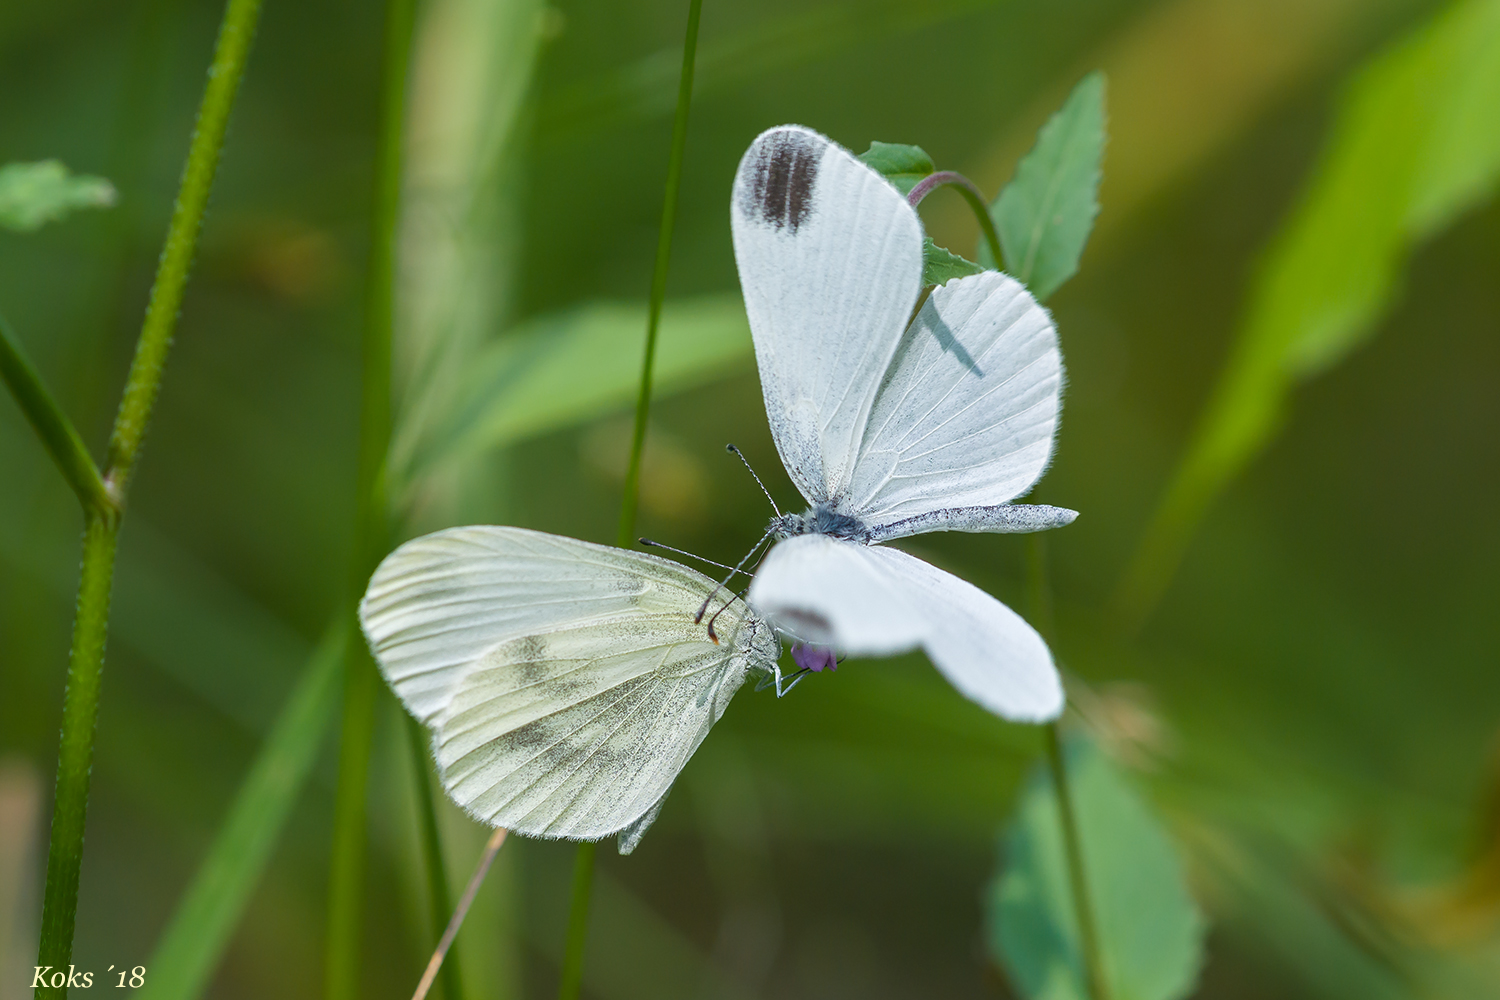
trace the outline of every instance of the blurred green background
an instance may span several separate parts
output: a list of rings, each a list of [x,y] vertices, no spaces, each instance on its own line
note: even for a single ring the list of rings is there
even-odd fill
[[[1483,203],[1419,246],[1369,344],[1297,392],[1280,434],[1210,510],[1157,610],[1129,637],[1110,626],[1110,602],[1227,358],[1259,264],[1305,188],[1352,70],[1444,8],[1428,0],[707,1],[671,276],[663,380],[647,444],[640,532],[724,560],[758,538],[770,511],[723,444],[739,443],[784,506],[796,498],[771,445],[738,304],[726,198],[739,155],[762,128],[801,121],[860,151],[872,140],[916,143],[993,194],[1079,76],[1097,67],[1109,74],[1110,133],[1099,223],[1079,274],[1052,299],[1070,377],[1056,461],[1034,496],[1082,511],[1078,523],[1047,538],[1062,661],[1084,726],[1136,776],[1166,818],[1212,928],[1197,997],[1210,998],[1500,996],[1499,560],[1500,422],[1500,212]],[[344,588],[351,542],[359,357],[382,9],[346,0],[267,1],[122,541],[74,955],[81,968],[144,965]],[[414,470],[408,531],[487,520],[612,541],[629,434],[627,407],[659,217],[685,2],[423,0],[413,69],[397,354],[403,416],[396,454]],[[636,855],[602,850],[584,994],[598,1000],[693,997],[859,998],[1011,996],[986,950],[982,908],[1002,826],[1041,740],[966,703],[918,657],[848,663],[784,698],[744,691],[704,745]],[[143,309],[221,7],[205,0],[17,0],[0,7],[0,162],[54,158],[115,182],[120,203],[29,234],[0,233],[0,306],[91,446],[101,449]],[[73,499],[9,401],[0,420],[0,999],[28,993],[81,523]],[[319,996],[334,764],[332,733],[207,992],[216,997]],[[431,946],[418,854],[414,775],[394,700],[383,694],[373,779],[363,988],[370,997],[408,996]],[[569,845],[509,842],[459,943],[470,997],[544,997],[555,990],[572,853]],[[443,453],[454,407],[495,403],[516,372],[507,359],[577,333],[581,321],[621,353],[593,352]],[[908,546],[1023,609],[1023,542],[1008,536],[927,535]],[[961,200],[938,193],[922,209],[936,241],[972,256],[977,232]],[[466,875],[486,834],[445,805],[441,818],[455,884]]]

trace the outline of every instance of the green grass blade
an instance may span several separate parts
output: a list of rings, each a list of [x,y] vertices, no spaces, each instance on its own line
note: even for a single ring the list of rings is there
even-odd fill
[[[1244,321],[1224,372],[1115,600],[1121,624],[1132,629],[1149,613],[1170,580],[1193,531],[1212,500],[1264,447],[1280,425],[1289,392],[1296,384],[1335,365],[1372,334],[1395,293],[1405,258],[1417,240],[1431,235],[1492,191],[1500,168],[1500,1],[1469,0],[1455,5],[1362,67],[1344,96],[1327,145],[1300,202],[1276,239],[1250,293]]]
[[[1099,210],[1098,194],[1106,134],[1105,121],[1105,79],[1098,70],[1082,79],[1059,110],[1039,131],[1036,145],[1019,163],[1015,176],[990,207],[1004,250],[1006,271],[1026,285],[1038,300],[1045,300],[1074,274]],[[980,261],[988,266],[996,266],[988,249],[981,247]]]
[[[271,856],[276,843],[303,788],[330,727],[336,705],[341,664],[349,635],[343,622],[329,629],[267,736],[214,841],[178,906],[147,965],[150,973],[143,995],[150,1000],[189,1000],[202,995]]]

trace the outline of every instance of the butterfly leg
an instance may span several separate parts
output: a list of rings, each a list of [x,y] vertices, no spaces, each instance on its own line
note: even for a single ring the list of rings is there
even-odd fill
[[[787,679],[783,688],[783,680],[778,666],[776,673],[777,691],[777,698],[783,697],[793,689],[807,674],[811,672],[809,668],[801,668]]]

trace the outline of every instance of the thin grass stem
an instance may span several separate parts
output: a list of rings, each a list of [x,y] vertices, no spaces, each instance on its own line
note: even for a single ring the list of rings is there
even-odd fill
[[[1092,1000],[1110,1000],[1104,973],[1098,932],[1083,854],[1081,837],[1072,798],[1065,756],[1062,749],[1058,722],[1046,724],[1046,738],[1048,758],[1054,781],[1069,877],[1070,888],[1078,926],[1080,947],[1086,982]]]
[[[328,920],[325,943],[324,1000],[353,1000],[360,995],[359,982],[360,933],[362,929],[366,802],[378,676],[361,637],[351,640],[345,660],[339,751],[339,765],[335,795],[332,845],[330,858]]]
[[[632,437],[624,484],[616,545],[627,548],[634,539],[639,497],[639,483],[651,399],[658,330],[665,292],[681,177],[694,73],[702,0],[690,0],[658,242],[651,284],[646,335]],[[559,993],[560,1000],[575,1000],[581,986],[588,913],[597,844],[583,842],[577,849],[572,899]]]
[[[67,678],[37,964],[66,969],[71,959],[91,768],[120,513],[160,386],[204,214],[220,157],[228,119],[234,105],[261,10],[260,0],[229,0],[221,24],[182,179],[144,320],[110,440],[103,483],[114,504],[110,513],[89,513],[85,527],[79,593]],[[64,988],[40,987],[38,995],[66,996]]]
[[[457,934],[479,890],[495,857],[506,839],[507,832],[506,828],[496,828],[487,844],[478,864],[445,930],[413,995],[412,1000],[424,1000],[454,943]]]
[[[581,990],[583,964],[597,845],[593,842],[583,842],[576,851],[569,917],[566,935],[565,952],[558,993],[559,1000],[577,1000]]]
[[[429,738],[426,729],[412,716],[402,712],[414,767],[413,771],[424,866],[427,881],[434,939],[441,940],[453,911],[430,780]],[[446,1000],[462,1000],[462,983],[457,952],[451,950],[442,968],[443,994]]]
[[[4,319],[0,317],[0,375],[66,481],[76,494],[86,513],[106,519],[118,516],[119,505],[106,488],[101,474],[78,433],[56,402],[27,357],[20,343]]]
[[[1049,766],[1053,777],[1070,886],[1089,1000],[1109,1000],[1107,982],[1103,974],[1102,955],[1083,854],[1081,836],[1076,816],[1058,722],[1054,721],[1045,725],[1045,740]],[[1054,638],[1053,602],[1047,566],[1045,542],[1042,536],[1035,533],[1027,537],[1025,587],[1030,622],[1050,645]]]
[[[402,141],[415,10],[414,0],[387,0],[377,125],[365,322],[362,343],[361,413],[350,589],[358,595],[389,543],[392,529],[386,486],[386,463],[392,433],[391,374],[397,235],[402,177]],[[359,977],[368,779],[378,676],[365,644],[356,640],[347,659],[330,868],[328,926],[325,942],[325,1000],[354,1000],[359,994]]]
[[[639,494],[639,481],[651,398],[655,356],[660,317],[664,300],[681,177],[694,72],[702,0],[690,0],[689,11],[657,248],[649,300],[647,329],[631,446],[625,479],[617,543],[621,547],[628,547],[634,537]]]

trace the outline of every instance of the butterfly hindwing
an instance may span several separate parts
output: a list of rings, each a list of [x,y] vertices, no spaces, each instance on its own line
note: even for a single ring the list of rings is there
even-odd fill
[[[455,688],[447,709],[435,720],[434,750],[446,788],[458,803],[479,819],[528,835],[592,840],[620,831],[644,816],[659,802],[745,678],[750,661],[735,652],[737,622],[720,615],[721,644],[712,643],[689,609],[682,615],[637,615],[605,625],[591,623],[505,642],[486,654]]]
[[[1050,458],[1060,410],[1062,363],[1052,318],[1017,281],[997,272],[984,272],[934,289],[905,335],[879,388],[862,440],[844,510],[875,527],[941,509],[1004,504],[1027,491],[1040,478]]]

